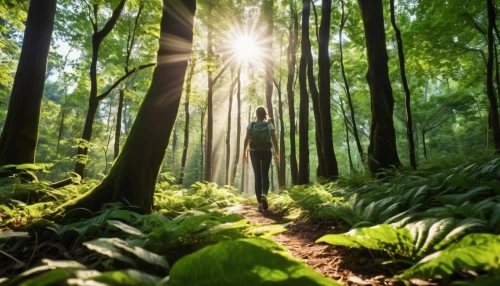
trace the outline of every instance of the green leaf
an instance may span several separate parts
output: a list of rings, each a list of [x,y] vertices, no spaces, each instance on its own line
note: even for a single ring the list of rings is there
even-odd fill
[[[28,238],[30,237],[28,232],[3,232],[1,233],[0,234],[0,239],[6,239],[14,237],[21,238]]]
[[[430,278],[445,277],[462,270],[471,270],[476,271],[481,270],[498,269],[500,266],[500,236],[496,236],[491,234],[479,234],[475,233],[466,236],[459,241],[451,245],[444,250],[430,255],[424,258],[417,264],[408,269],[401,274],[396,276],[397,279],[424,278]]]
[[[140,236],[144,236],[144,234],[139,230],[131,226],[120,221],[114,220],[107,220],[107,223],[123,231],[124,232],[134,235]]]
[[[398,254],[406,257],[411,256],[414,250],[413,238],[409,230],[405,228],[397,229],[388,225],[378,225],[370,228],[356,228],[344,234],[332,234],[326,235],[318,239],[315,243],[324,242],[334,245],[338,245],[350,247],[371,249],[376,250],[382,250],[387,252],[391,255]]]
[[[190,285],[194,286],[201,285],[260,285],[265,284],[299,286],[316,285],[338,285],[335,281],[322,276],[287,254],[283,247],[269,240],[258,238],[249,238],[222,242],[208,247],[184,257],[174,264],[170,272],[170,278],[166,285],[174,286],[179,285]]]
[[[127,242],[117,238],[99,238],[99,239],[83,243],[86,246],[90,249],[98,252],[102,254],[110,257],[130,264],[136,266],[133,260],[121,253],[123,251],[132,254],[141,259],[151,264],[157,265],[167,269],[169,268],[168,262],[161,256],[146,250],[140,247],[136,246],[130,246]]]

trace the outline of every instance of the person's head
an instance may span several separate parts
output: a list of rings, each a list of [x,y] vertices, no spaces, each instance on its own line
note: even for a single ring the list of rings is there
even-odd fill
[[[257,120],[262,121],[266,121],[267,119],[267,110],[263,107],[261,106],[256,109],[256,114]]]

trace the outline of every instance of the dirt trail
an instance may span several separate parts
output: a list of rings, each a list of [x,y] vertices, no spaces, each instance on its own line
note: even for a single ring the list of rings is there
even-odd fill
[[[338,232],[334,223],[292,222],[287,228],[286,232],[273,236],[273,240],[288,248],[293,256],[304,261],[307,265],[323,275],[344,283],[344,285],[399,285],[390,278],[394,275],[390,268],[381,266],[379,261],[378,265],[366,251],[361,251],[353,249],[347,249],[343,247],[335,247],[323,244],[316,244],[315,241],[322,236],[326,234]],[[268,224],[285,223],[290,222],[281,215],[269,211],[262,213],[257,212],[255,206],[244,205],[236,212],[256,224]]]

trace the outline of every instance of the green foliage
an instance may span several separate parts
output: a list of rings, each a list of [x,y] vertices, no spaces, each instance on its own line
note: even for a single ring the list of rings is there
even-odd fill
[[[290,256],[285,248],[268,240],[255,238],[226,241],[207,247],[178,261],[173,267],[170,273],[170,278],[166,285],[265,285],[339,285],[334,281],[323,277]]]
[[[464,270],[480,271],[484,270],[488,271],[493,270],[497,270],[500,266],[500,237],[495,235],[478,233],[476,234],[471,234],[463,238],[459,241],[451,245],[444,250],[432,254],[424,258],[416,264],[395,277],[401,279],[407,279],[415,277],[422,278],[427,278],[446,277],[456,272]]]

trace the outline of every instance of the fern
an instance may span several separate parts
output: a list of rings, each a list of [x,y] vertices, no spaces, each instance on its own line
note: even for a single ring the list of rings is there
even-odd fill
[[[470,234],[445,249],[445,250],[434,253],[424,258],[415,265],[395,277],[399,279],[422,278],[428,278],[445,277],[462,270],[474,270],[472,271],[498,269],[500,266],[500,237],[492,234]]]

